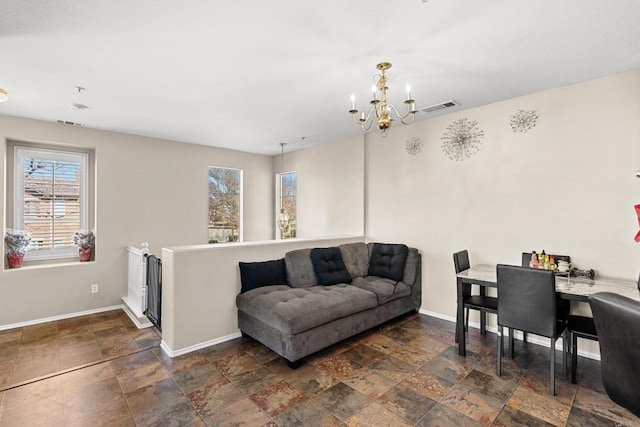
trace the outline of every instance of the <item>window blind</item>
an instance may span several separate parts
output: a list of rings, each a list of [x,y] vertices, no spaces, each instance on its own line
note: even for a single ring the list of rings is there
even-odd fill
[[[74,247],[73,234],[81,229],[80,210],[81,182],[80,176],[81,162],[65,161],[58,161],[32,157],[23,157],[24,191],[23,218],[24,228],[33,238],[29,250],[37,250]]]

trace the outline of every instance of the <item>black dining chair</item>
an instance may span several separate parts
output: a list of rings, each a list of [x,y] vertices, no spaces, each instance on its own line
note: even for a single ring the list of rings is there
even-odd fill
[[[638,337],[640,337],[640,302],[631,299],[617,294],[604,292],[591,295],[589,300],[599,340],[601,363],[601,371],[604,388],[611,400],[633,412],[636,416],[640,417],[640,401],[639,397],[640,373],[637,367],[640,356],[640,346],[638,346]]]
[[[522,254],[521,263],[522,267],[529,267],[531,259],[531,256],[532,252],[523,252]],[[569,263],[571,262],[571,260],[570,256],[566,255],[554,255],[554,259],[556,263],[561,260],[565,261]],[[523,341],[527,343],[527,333],[523,331]]]
[[[503,349],[503,327],[507,327],[511,331],[515,329],[550,338],[550,394],[555,396],[555,343],[559,337],[563,336],[563,361],[566,370],[566,324],[569,313],[569,305],[561,302],[556,294],[555,283],[555,276],[554,271],[533,269],[526,267],[506,265],[497,265],[498,305],[498,340],[497,363],[497,375],[501,377],[501,369]],[[510,333],[510,355],[514,356],[513,340]]]
[[[598,341],[598,337],[595,324],[593,318],[577,315],[569,315],[567,328],[570,336],[571,346],[571,382],[576,385],[577,381],[577,361],[578,357],[577,350],[577,342],[578,338],[589,339],[589,340]]]
[[[463,302],[466,314],[465,319],[462,319],[465,326],[465,332],[468,331],[469,314],[469,310],[472,309],[480,311],[481,315],[487,313],[497,314],[497,297],[486,296],[486,290],[484,286],[480,286],[479,295],[471,295],[471,284],[465,284],[463,290]],[[470,268],[469,255],[467,249],[453,254],[454,265],[456,274],[461,272]],[[486,335],[486,326],[485,321],[481,319],[481,334]],[[456,335],[456,343],[458,339]]]

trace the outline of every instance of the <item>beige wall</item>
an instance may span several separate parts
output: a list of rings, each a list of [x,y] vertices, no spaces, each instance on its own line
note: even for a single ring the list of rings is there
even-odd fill
[[[310,237],[347,234],[362,234],[364,229],[364,135],[355,136],[334,142],[284,154],[284,171],[297,171],[297,237]],[[281,169],[281,156],[274,156],[273,161],[274,170],[279,173]]]
[[[632,205],[640,202],[640,181],[633,175],[640,167],[640,70],[629,72],[422,121],[407,127],[395,127],[385,139],[370,133],[367,143],[367,239],[374,241],[398,241],[419,248],[423,255],[423,309],[454,318],[456,295],[452,255],[456,250],[469,249],[472,263],[520,263],[520,252],[545,249],[549,253],[569,254],[578,268],[593,268],[601,276],[637,279],[640,268],[640,246],[632,240],[639,227]],[[449,160],[441,151],[441,137],[449,123],[463,116],[477,121],[485,136],[479,152],[469,159],[459,162]],[[513,133],[509,125],[510,116],[519,109],[534,109],[538,116],[537,125],[527,133]],[[423,151],[414,157],[405,152],[405,141],[410,137],[419,137],[424,143]]]
[[[6,164],[6,139],[96,149],[96,262],[53,266],[25,267],[15,270],[0,270],[0,326],[8,325],[120,304],[120,298],[127,294],[127,261],[125,247],[148,241],[152,251],[159,254],[162,247],[207,243],[207,167],[213,165],[244,169],[244,237],[245,241],[270,239],[273,235],[273,174],[271,157],[228,150],[122,134],[73,127],[0,115],[0,150],[3,160],[0,173],[0,198],[3,208],[2,224],[9,229],[12,225],[7,222],[5,170]],[[90,284],[100,284],[99,294],[90,294]]]

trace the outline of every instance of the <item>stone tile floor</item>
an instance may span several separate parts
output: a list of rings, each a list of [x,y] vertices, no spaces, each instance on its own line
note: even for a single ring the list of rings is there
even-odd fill
[[[254,340],[241,338],[171,359],[160,350],[157,330],[137,330],[122,311],[112,311],[0,332],[0,426],[151,426],[164,425],[187,426],[480,426],[640,426],[640,419],[611,401],[601,385],[599,362],[580,358],[578,369],[579,383],[574,385],[560,373],[556,380],[557,396],[548,395],[548,351],[543,347],[517,342],[515,359],[504,358],[502,377],[495,376],[495,335],[480,336],[477,330],[469,331],[466,357],[457,356],[453,323],[418,314],[410,314],[333,346],[308,358],[300,368],[293,370],[278,356]]]

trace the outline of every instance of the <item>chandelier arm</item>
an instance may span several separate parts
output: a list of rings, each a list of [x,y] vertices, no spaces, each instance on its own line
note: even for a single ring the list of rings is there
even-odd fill
[[[397,117],[401,120],[407,118],[412,113],[409,109],[406,114],[402,115],[400,113],[395,106],[396,105],[390,104],[388,104],[388,108],[394,112]]]
[[[412,114],[412,115],[408,121],[405,121],[404,118],[400,118],[401,123],[405,125],[408,125],[413,123],[415,119],[415,114]]]
[[[364,129],[364,125],[372,119],[372,116],[375,110],[376,114],[376,118],[377,116],[377,111],[374,104],[369,110],[364,120],[361,119],[356,117],[357,113],[353,113],[352,115],[352,119],[355,123],[360,125],[363,126],[363,130]]]

